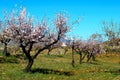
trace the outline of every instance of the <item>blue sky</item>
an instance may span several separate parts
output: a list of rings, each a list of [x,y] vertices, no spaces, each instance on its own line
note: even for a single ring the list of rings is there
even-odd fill
[[[82,39],[86,39],[92,34],[98,32],[98,33],[102,33],[102,29],[101,28],[103,19],[104,20],[108,21],[112,20],[116,22],[120,22],[120,0],[0,0],[0,18],[3,18],[3,10],[11,11],[16,5],[19,9],[19,6],[26,6],[27,10],[30,14],[32,16],[37,17],[40,21],[44,15],[45,13],[48,19],[49,18],[53,18],[54,14],[60,11],[67,11],[71,18],[70,17],[71,21],[72,21],[76,20],[78,17],[83,18],[79,25],[74,25],[75,28],[72,31],[69,35],[70,36],[81,37]]]

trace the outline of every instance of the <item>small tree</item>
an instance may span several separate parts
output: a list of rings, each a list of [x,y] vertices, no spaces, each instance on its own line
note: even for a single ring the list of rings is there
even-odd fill
[[[88,46],[87,44],[88,48],[88,51],[89,53],[87,57],[88,58],[87,61],[87,63],[90,59],[91,57],[94,62],[95,60],[95,55],[102,52],[102,44],[101,44],[103,41],[102,35],[97,33],[93,33],[95,34],[92,34],[88,40]]]
[[[72,66],[75,67],[75,61],[74,57],[75,49],[75,42],[74,39],[71,43],[72,53]]]
[[[6,30],[4,26],[6,25],[3,25],[2,20],[0,23],[1,26],[0,27],[1,27],[0,40],[1,43],[4,44],[4,48],[3,52],[5,56],[10,56],[10,54],[7,49],[8,43],[9,43],[11,39],[10,38],[9,30],[7,28]]]
[[[89,51],[89,47],[88,43],[87,43],[83,41],[81,41],[77,42],[78,45],[76,47],[76,52],[79,53],[80,61],[79,59],[80,64],[81,64],[84,58],[89,54],[88,49]]]
[[[10,34],[13,41],[19,44],[19,45],[26,56],[28,60],[28,64],[24,70],[24,72],[28,72],[30,71],[32,66],[34,62],[34,60],[43,50],[47,49],[58,42],[61,38],[65,36],[65,34],[68,30],[69,26],[67,25],[68,17],[67,19],[66,15],[62,14],[63,13],[58,14],[54,22],[54,31],[50,32],[49,32],[46,20],[44,19],[43,19],[41,24],[39,23],[36,24],[38,25],[34,25],[34,23],[32,19],[32,18],[26,16],[26,8],[25,8],[20,11],[20,14],[17,14],[17,16],[14,14],[13,14],[6,20],[10,30],[9,31]],[[43,46],[39,48],[38,49],[33,55],[31,55],[31,51],[33,47],[34,44],[38,44]]]
[[[97,54],[101,53],[102,49],[101,44],[98,42],[92,41],[94,42],[90,42],[89,45],[88,51],[89,53],[87,57],[87,63],[92,57],[93,62],[94,61],[96,60],[96,56],[95,58],[96,54]]]
[[[115,38],[119,38],[120,37],[120,25],[118,23],[115,23],[112,20],[111,22],[106,22],[106,21],[103,21],[103,32],[104,32],[105,37],[107,37],[108,41],[111,41],[111,42],[114,41]],[[111,41],[111,40],[113,40]]]
[[[106,52],[110,52],[112,51],[116,52],[114,51],[118,52],[119,50],[116,49],[118,48],[114,49],[116,48],[114,47],[119,47],[119,44],[120,40],[119,42],[120,36],[120,24],[118,23],[113,22],[115,21],[108,22],[104,21],[103,24],[103,30],[105,37],[107,37],[108,40],[105,42],[105,48]]]
[[[90,40],[88,41],[77,40],[73,42],[75,43],[71,45],[73,46],[72,50],[73,48],[73,53],[75,53],[75,52],[79,54],[79,61],[80,65],[85,58],[86,57],[87,58],[87,62],[90,62],[88,61],[92,58],[93,61],[95,61],[95,55],[101,52],[102,47],[101,47],[100,43],[92,40],[91,42]],[[72,55],[73,58],[72,58],[74,61],[74,58]]]

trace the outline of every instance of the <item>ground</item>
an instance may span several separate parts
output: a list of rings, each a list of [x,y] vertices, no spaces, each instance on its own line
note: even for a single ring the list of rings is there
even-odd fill
[[[4,63],[0,63],[0,80],[120,80],[120,55],[113,53],[107,55],[101,54],[102,55],[97,55],[96,60],[97,61],[91,61],[88,63],[87,64],[85,59],[82,64],[79,64],[79,55],[77,54],[75,54],[75,67],[72,67],[71,64],[71,53],[68,52],[66,55],[62,54],[50,55],[50,56],[46,54],[40,54],[35,61],[32,67],[32,71],[29,73],[23,73],[23,69],[25,68],[27,61],[25,60],[20,60],[20,58],[18,63],[9,63],[11,62]]]

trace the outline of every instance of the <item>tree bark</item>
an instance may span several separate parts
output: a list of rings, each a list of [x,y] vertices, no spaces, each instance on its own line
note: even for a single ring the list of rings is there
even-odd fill
[[[67,47],[64,47],[64,54],[65,56],[68,50]]]
[[[28,63],[25,69],[24,70],[25,73],[27,73],[31,71],[31,68],[33,64],[34,60],[33,59],[29,59]]]
[[[26,50],[26,46],[23,46],[21,43],[21,46],[20,46],[25,54],[28,60],[28,63],[25,69],[24,70],[25,73],[27,73],[31,71],[31,68],[33,64],[34,60],[31,56],[30,53],[30,52],[32,48],[33,44],[32,42],[29,46],[29,48],[30,49]]]
[[[49,56],[52,49],[50,46],[48,49],[48,54]]]
[[[75,67],[75,63],[74,56],[74,48],[72,48],[72,66]]]
[[[4,43],[4,52],[3,50],[4,55],[8,57],[9,55],[10,57],[10,54],[7,50],[7,45],[8,44]]]
[[[82,60],[85,58],[88,53],[84,53],[83,58],[82,56]]]
[[[80,59],[80,64],[82,64],[82,59],[83,61],[82,57],[82,53],[80,51],[79,55]]]
[[[87,61],[88,63],[91,57],[92,57],[92,53],[89,53],[87,56]]]
[[[92,56],[92,60],[95,61],[96,59],[95,58],[95,54],[93,52]]]

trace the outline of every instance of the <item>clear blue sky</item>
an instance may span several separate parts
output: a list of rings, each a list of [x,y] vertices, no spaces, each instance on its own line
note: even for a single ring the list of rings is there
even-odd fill
[[[34,17],[38,17],[38,19],[41,19],[45,13],[47,17],[50,18],[54,16],[54,13],[56,13],[63,10],[67,11],[70,15],[71,16],[71,20],[74,20],[78,18],[79,17],[84,17],[82,21],[81,21],[79,25],[75,25],[73,26],[77,28],[74,28],[72,33],[70,35],[78,36],[84,38],[82,39],[87,39],[91,34],[96,33],[96,32],[101,33],[102,29],[101,28],[102,22],[103,20],[110,21],[111,19],[115,21],[116,22],[120,22],[120,0],[0,0],[0,18],[3,18],[3,10],[11,11],[17,5],[19,9],[19,5],[26,6],[28,13],[29,11],[31,16],[32,14]]]

